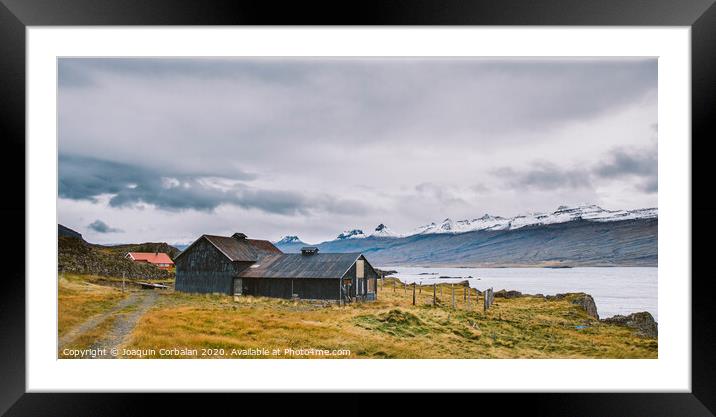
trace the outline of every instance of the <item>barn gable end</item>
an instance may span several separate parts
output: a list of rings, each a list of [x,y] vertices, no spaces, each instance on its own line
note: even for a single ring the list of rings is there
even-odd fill
[[[207,239],[203,235],[175,259],[176,273],[175,289],[179,291],[197,293],[222,293],[229,294],[232,290],[232,278],[239,270],[248,266],[251,262],[233,262],[218,248]]]

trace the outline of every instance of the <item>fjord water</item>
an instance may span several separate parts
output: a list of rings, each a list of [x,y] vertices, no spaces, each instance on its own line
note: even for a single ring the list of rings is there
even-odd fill
[[[417,282],[427,286],[434,283],[452,283],[468,280],[471,287],[481,291],[491,287],[496,291],[502,289],[519,291],[526,294],[539,294],[550,295],[569,292],[585,292],[594,298],[600,318],[610,317],[617,314],[626,315],[636,312],[649,311],[658,322],[657,298],[658,294],[657,279],[657,267],[602,267],[548,268],[451,268],[429,267],[405,267],[385,266],[379,268],[383,270],[394,270],[399,272],[392,275],[407,283]],[[442,276],[451,278],[438,278]]]

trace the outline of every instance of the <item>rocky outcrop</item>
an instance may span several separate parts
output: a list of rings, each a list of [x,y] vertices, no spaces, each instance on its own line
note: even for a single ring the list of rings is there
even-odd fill
[[[604,323],[614,324],[631,328],[636,330],[639,336],[649,338],[657,338],[658,334],[658,325],[651,314],[648,312],[640,312],[636,313],[633,313],[627,316],[618,315],[600,320]]]
[[[596,319],[599,319],[599,317],[597,309],[596,304],[592,296],[588,294],[580,294],[580,296],[572,300],[572,304],[578,305],[586,311],[588,315]]]
[[[58,236],[61,237],[71,237],[79,239],[82,239],[82,235],[79,233],[63,225],[59,224],[58,225]]]
[[[508,299],[521,297],[522,293],[518,291],[512,290],[508,291],[504,289],[503,289],[494,293],[494,297],[497,298],[503,298]]]
[[[591,295],[584,293],[567,293],[563,294],[557,294],[553,296],[551,295],[546,296],[546,300],[558,300],[565,299],[569,300],[573,304],[580,306],[588,315],[596,319],[599,319],[599,317],[595,301]]]
[[[398,274],[397,273],[397,271],[393,270],[381,270],[377,268],[374,268],[374,269],[378,275],[382,278],[384,278],[390,275]]]
[[[58,272],[65,273],[85,274],[112,277],[124,277],[130,279],[165,279],[173,277],[173,273],[162,270],[152,265],[134,262],[123,257],[121,252],[115,253],[101,246],[89,244],[83,240],[72,237],[58,237]]]
[[[123,257],[129,252],[146,252],[150,253],[154,252],[165,253],[172,259],[176,258],[181,252],[180,250],[164,242],[144,242],[146,243],[132,244],[126,244],[106,246],[100,245],[93,245],[101,250],[113,253]]]

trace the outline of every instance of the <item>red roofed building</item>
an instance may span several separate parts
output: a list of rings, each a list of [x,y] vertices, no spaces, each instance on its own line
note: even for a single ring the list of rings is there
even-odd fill
[[[168,270],[172,268],[175,265],[167,253],[151,252],[128,252],[125,257],[135,262],[142,262],[151,264],[156,266],[161,269]]]

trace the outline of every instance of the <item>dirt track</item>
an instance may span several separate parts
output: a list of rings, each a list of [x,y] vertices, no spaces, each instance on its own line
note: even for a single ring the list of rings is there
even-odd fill
[[[115,358],[110,353],[112,349],[116,349],[123,344],[136,325],[138,321],[155,303],[158,295],[156,290],[140,290],[133,292],[126,298],[121,301],[109,311],[91,317],[84,322],[67,332],[59,341],[59,348],[60,352],[83,334],[95,328],[111,318],[115,320],[109,332],[91,346],[90,349],[105,349],[107,354],[94,357],[108,359]]]

